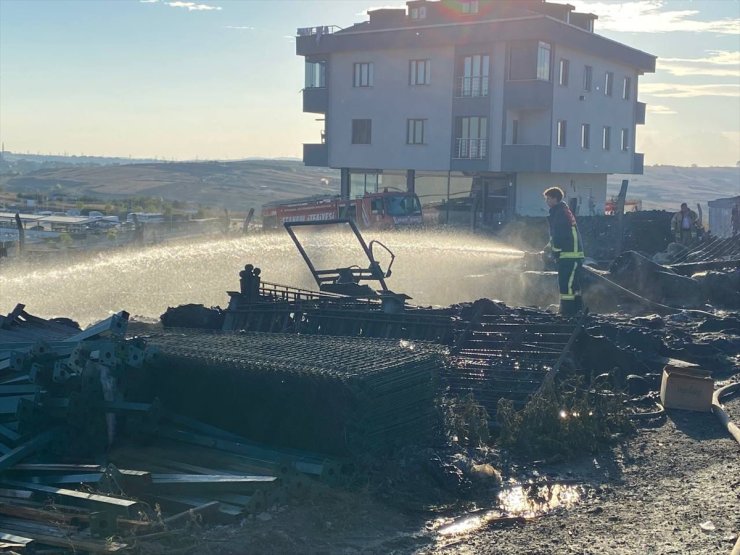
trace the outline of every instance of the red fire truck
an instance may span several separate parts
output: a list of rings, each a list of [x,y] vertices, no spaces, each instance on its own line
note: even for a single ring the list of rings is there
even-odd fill
[[[354,199],[343,199],[339,196],[317,196],[267,203],[262,208],[263,229],[273,229],[281,226],[286,222],[320,221],[346,218],[355,221],[361,228],[390,228],[399,226],[420,225],[422,221],[421,205],[417,196],[413,193],[385,190],[381,192],[369,193]]]

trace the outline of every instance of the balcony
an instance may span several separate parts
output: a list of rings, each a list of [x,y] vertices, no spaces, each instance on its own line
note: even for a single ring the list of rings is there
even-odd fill
[[[328,108],[328,90],[324,87],[316,87],[312,88],[303,88],[303,112],[325,114]]]
[[[328,167],[328,145],[324,143],[320,144],[303,144],[303,161],[305,166]]]
[[[515,81],[506,81],[504,88],[504,109],[509,110],[550,109],[553,103],[553,84],[548,81],[531,79],[533,80]]]
[[[635,119],[635,123],[640,125],[645,124],[646,110],[646,104],[642,102],[637,102],[636,105]]]
[[[458,77],[456,83],[455,96],[456,98],[481,97],[487,97],[489,93],[489,77],[477,77],[465,76],[463,77]]]
[[[551,169],[551,147],[548,145],[504,145],[502,148],[501,170],[511,172],[549,172]]]
[[[644,153],[634,153],[632,160],[632,169],[631,174],[644,174]]]
[[[457,138],[453,155],[453,159],[474,160],[481,160],[487,158],[487,139],[479,139]]]

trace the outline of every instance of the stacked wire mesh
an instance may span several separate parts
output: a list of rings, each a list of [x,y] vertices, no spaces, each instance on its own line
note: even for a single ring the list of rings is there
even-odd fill
[[[671,263],[672,265],[679,264],[695,264],[705,262],[740,261],[740,235],[726,238],[714,237],[707,241],[700,243],[684,253],[677,256]]]
[[[576,326],[574,321],[561,318],[543,311],[524,309],[510,309],[504,314],[483,314],[475,318],[468,333],[461,339],[453,350],[452,364],[443,376],[452,396],[463,397],[471,393],[475,400],[486,409],[491,419],[495,417],[498,401],[502,398],[512,400],[517,409],[522,408],[530,397],[540,386],[546,374],[554,365],[563,351]]]
[[[165,407],[261,442],[335,454],[379,452],[400,444],[429,442],[439,421],[435,406],[437,380],[445,360],[442,348],[428,343],[348,337],[307,336],[290,334],[240,333],[205,333],[193,330],[176,330],[149,338],[150,344],[159,348],[161,354],[152,368],[153,385]]]

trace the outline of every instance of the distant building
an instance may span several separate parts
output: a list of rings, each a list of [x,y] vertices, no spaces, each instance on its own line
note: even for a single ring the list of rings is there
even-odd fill
[[[368,12],[369,20],[341,30],[326,26],[298,29],[297,54],[306,57],[303,111],[325,115],[320,142],[304,145],[303,158],[307,165],[341,168],[341,194],[350,197],[389,181],[382,177],[392,175],[410,190],[415,190],[419,174],[467,177],[487,219],[505,220],[514,215],[544,215],[541,193],[547,186],[560,185],[583,212],[603,212],[606,196],[606,176],[610,173],[643,173],[643,155],[634,151],[636,126],[645,122],[645,104],[637,101],[638,76],[655,70],[655,57],[593,33],[596,15],[574,12],[574,6],[535,0],[466,0],[448,1],[412,0],[405,9],[377,9]],[[416,193],[423,195],[424,180]]]
[[[740,210],[740,195],[732,197],[719,199],[708,201],[709,213],[709,229],[712,234],[718,237],[725,238],[733,236],[733,227],[732,216],[733,210]]]

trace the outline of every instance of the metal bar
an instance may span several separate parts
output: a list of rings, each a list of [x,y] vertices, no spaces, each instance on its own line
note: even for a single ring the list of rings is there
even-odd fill
[[[85,330],[68,338],[67,341],[82,341],[96,336],[109,331],[113,336],[122,338],[125,334],[128,322],[129,313],[125,311],[122,311],[96,324],[89,327]]]
[[[4,548],[19,548],[23,550],[27,553],[33,553],[34,545],[35,540],[31,538],[25,537],[10,533],[4,532],[0,532],[0,543],[2,543]]]
[[[58,535],[47,533],[33,532],[33,539],[41,543],[57,547],[68,549],[72,548],[76,551],[86,551],[92,553],[115,553],[128,548],[128,544],[117,542],[100,540],[98,541],[87,538],[79,538],[62,533]],[[0,521],[0,532],[13,533],[15,526]]]
[[[166,526],[171,526],[178,523],[183,520],[188,519],[192,519],[197,515],[208,515],[214,512],[218,512],[220,505],[220,501],[212,501],[171,516],[166,518],[163,521]]]
[[[571,336],[552,369],[547,374],[544,378],[542,383],[535,394],[535,395],[539,395],[548,384],[552,383],[562,364],[565,358],[579,334],[586,319],[588,313],[585,309],[577,320]]]
[[[53,498],[67,502],[77,506],[89,507],[108,512],[117,516],[131,517],[131,512],[143,508],[140,502],[130,500],[66,489],[20,481],[10,480],[1,477],[0,480],[3,484],[13,487],[27,489],[37,493],[47,494]]]
[[[302,257],[306,263],[314,278],[319,288],[321,287],[321,282],[318,275],[316,270],[302,245],[296,236],[289,222],[285,222],[284,225],[289,235],[293,241]],[[299,222],[293,222],[294,224]]]
[[[30,440],[18,446],[4,455],[0,456],[0,470],[4,470],[14,465],[18,462],[29,456],[52,441],[59,433],[59,429],[55,428],[38,435]]]

